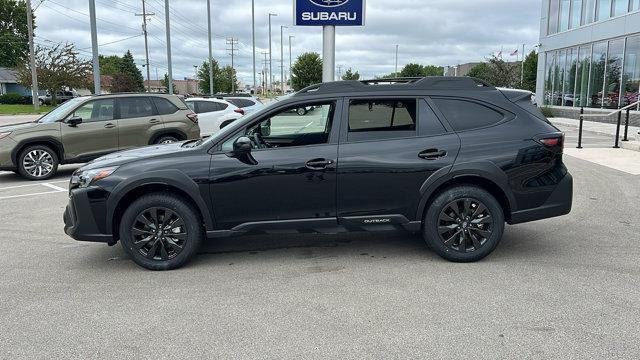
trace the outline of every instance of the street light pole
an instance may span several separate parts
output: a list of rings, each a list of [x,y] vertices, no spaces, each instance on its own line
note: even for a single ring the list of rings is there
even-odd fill
[[[271,23],[271,19],[273,16],[277,16],[279,15],[273,13],[269,13],[269,26],[268,24],[269,32],[269,65],[268,86],[270,91],[273,92],[272,70],[272,40]]]
[[[330,82],[335,81],[335,25],[324,25],[323,28],[323,69],[322,82]]]
[[[212,40],[211,12],[210,0],[207,0],[208,27],[208,44],[209,78],[209,92],[212,97],[214,93],[213,74],[213,69],[212,65],[213,61]]]
[[[252,0],[252,44],[253,52],[252,50],[253,70],[253,85],[254,95],[257,95],[256,71],[256,52],[255,31],[255,0]]]
[[[281,74],[281,91],[283,95],[284,93],[284,37],[283,33],[285,28],[289,28],[286,26],[281,26],[281,37],[280,41],[281,45],[281,56],[280,60]]]
[[[399,45],[395,45],[396,50],[395,63],[395,71],[397,77],[398,75],[398,57]]]
[[[168,94],[172,94],[174,93],[172,77],[172,67],[171,46],[170,23],[170,13],[169,0],[165,0],[165,16],[166,26],[165,24],[166,30],[167,61],[168,71],[167,75],[168,85]]]
[[[96,19],[95,0],[89,0],[90,10],[90,16],[91,36],[92,48],[93,66],[94,88],[94,94],[99,95],[101,94],[100,74],[98,46],[97,39]],[[32,68],[34,68],[33,56],[33,40],[32,36],[33,34],[32,29],[30,0],[27,1],[28,9],[28,19],[30,42],[30,49],[32,53]],[[34,79],[35,88],[37,93],[37,73]],[[36,111],[38,111],[39,102],[36,102]],[[34,100],[37,100],[37,95],[34,95]]]
[[[291,35],[289,37],[289,77],[291,85],[292,85],[292,44],[291,40],[296,37]]]
[[[198,67],[197,65],[193,65],[193,66],[195,70],[195,75],[194,79],[195,81],[195,89],[194,94],[197,94],[198,92]]]

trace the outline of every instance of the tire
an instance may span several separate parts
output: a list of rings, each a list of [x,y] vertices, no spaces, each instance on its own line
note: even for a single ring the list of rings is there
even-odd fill
[[[168,135],[164,135],[166,136],[161,136],[157,139],[155,140],[154,144],[166,144],[173,143],[181,141],[180,140],[174,136]]]
[[[191,204],[177,195],[156,193],[143,196],[132,203],[124,213],[120,225],[120,238],[122,246],[136,264],[147,269],[156,271],[173,270],[181,267],[191,260],[196,253],[204,236],[204,232],[201,225],[201,217]],[[158,232],[159,224],[168,221],[164,228],[166,232]],[[147,224],[154,224],[147,227],[141,217],[147,218]],[[173,229],[166,227],[174,223]],[[152,215],[155,211],[155,219]]]
[[[32,145],[21,151],[18,160],[17,169],[19,174],[23,177],[29,180],[43,180],[51,178],[56,173],[59,163],[58,157],[55,151],[46,145]]]
[[[502,207],[496,199],[484,189],[474,186],[456,186],[445,190],[438,194],[429,206],[425,215],[423,226],[423,236],[428,246],[440,256],[448,261],[457,262],[472,262],[481,260],[492,252],[498,245],[503,235],[505,223]],[[461,239],[460,235],[464,236],[462,244],[463,252],[460,245]],[[458,215],[454,212],[457,205]]]
[[[298,108],[296,111],[296,113],[300,116],[305,116],[308,112],[306,108]]]

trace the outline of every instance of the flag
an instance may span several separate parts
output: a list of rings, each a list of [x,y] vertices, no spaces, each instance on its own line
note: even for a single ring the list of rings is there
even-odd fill
[[[499,51],[496,56],[497,58],[501,58],[502,56],[502,51]]]
[[[517,56],[519,52],[516,48],[516,50],[509,55],[511,56]]]

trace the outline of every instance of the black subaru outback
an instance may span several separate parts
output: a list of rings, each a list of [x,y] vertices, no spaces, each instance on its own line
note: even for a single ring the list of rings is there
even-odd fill
[[[250,233],[325,233],[398,230],[421,232],[430,248],[448,261],[467,262],[483,259],[497,247],[506,223],[515,224],[568,214],[572,204],[572,178],[562,161],[564,135],[551,125],[537,108],[529,91],[497,89],[473,78],[431,77],[377,81],[343,81],[312,86],[230,125],[208,139],[147,147],[108,155],[79,168],[72,176],[69,203],[64,216],[66,234],[78,240],[116,244],[118,240],[136,263],[151,270],[175,269],[190,261],[204,239]],[[294,109],[314,109],[302,116]]]

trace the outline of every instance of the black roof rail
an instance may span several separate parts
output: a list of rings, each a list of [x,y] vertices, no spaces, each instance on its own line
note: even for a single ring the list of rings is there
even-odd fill
[[[292,96],[301,96],[313,94],[323,94],[343,92],[351,92],[383,89],[388,90],[392,89],[397,90],[403,89],[410,90],[464,90],[495,89],[493,86],[479,79],[471,77],[458,77],[432,76],[430,77],[417,77],[386,79],[378,79],[359,81],[354,80],[330,82],[312,85],[297,92]]]

